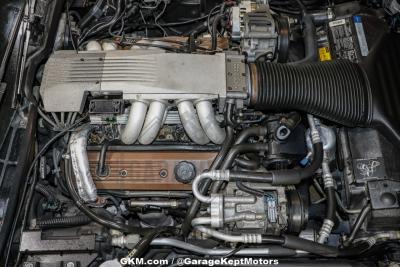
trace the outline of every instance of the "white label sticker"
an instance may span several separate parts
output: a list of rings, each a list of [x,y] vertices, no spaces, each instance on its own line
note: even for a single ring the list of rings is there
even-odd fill
[[[329,26],[331,27],[335,27],[337,26],[344,25],[346,23],[345,19],[339,19],[341,20],[337,20],[329,22]]]

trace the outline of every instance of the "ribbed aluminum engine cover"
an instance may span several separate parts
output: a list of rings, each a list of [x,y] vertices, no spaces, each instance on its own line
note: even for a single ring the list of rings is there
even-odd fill
[[[163,99],[167,100],[188,99],[205,99],[226,98],[226,70],[224,54],[209,55],[164,53],[156,51],[116,50],[118,51],[90,52],[57,51],[49,59],[45,66],[40,92],[44,105],[44,109],[48,112],[69,112],[82,111],[87,94],[98,95],[121,93],[124,99],[130,100],[139,99]]]

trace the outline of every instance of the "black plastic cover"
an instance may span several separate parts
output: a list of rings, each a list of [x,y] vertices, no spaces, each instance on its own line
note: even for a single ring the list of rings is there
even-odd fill
[[[370,83],[373,104],[372,121],[371,126],[377,129],[393,143],[400,147],[400,34],[388,34],[383,36],[374,49],[371,50],[369,55],[361,65],[365,71]]]

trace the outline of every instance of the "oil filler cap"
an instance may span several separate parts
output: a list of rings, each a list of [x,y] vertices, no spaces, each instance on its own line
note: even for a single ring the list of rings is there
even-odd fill
[[[176,165],[174,169],[175,179],[179,182],[187,184],[188,183],[192,182],[193,180],[196,176],[196,168],[193,163],[186,161],[181,161]]]

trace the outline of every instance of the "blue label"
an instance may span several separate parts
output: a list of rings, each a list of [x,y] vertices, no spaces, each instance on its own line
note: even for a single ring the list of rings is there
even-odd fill
[[[361,16],[354,16],[353,19],[355,23],[362,23],[361,18]]]
[[[358,39],[360,50],[362,56],[367,56],[369,52],[368,46],[368,42],[367,44],[365,33],[361,19],[361,16],[354,16],[353,18],[356,31]]]

